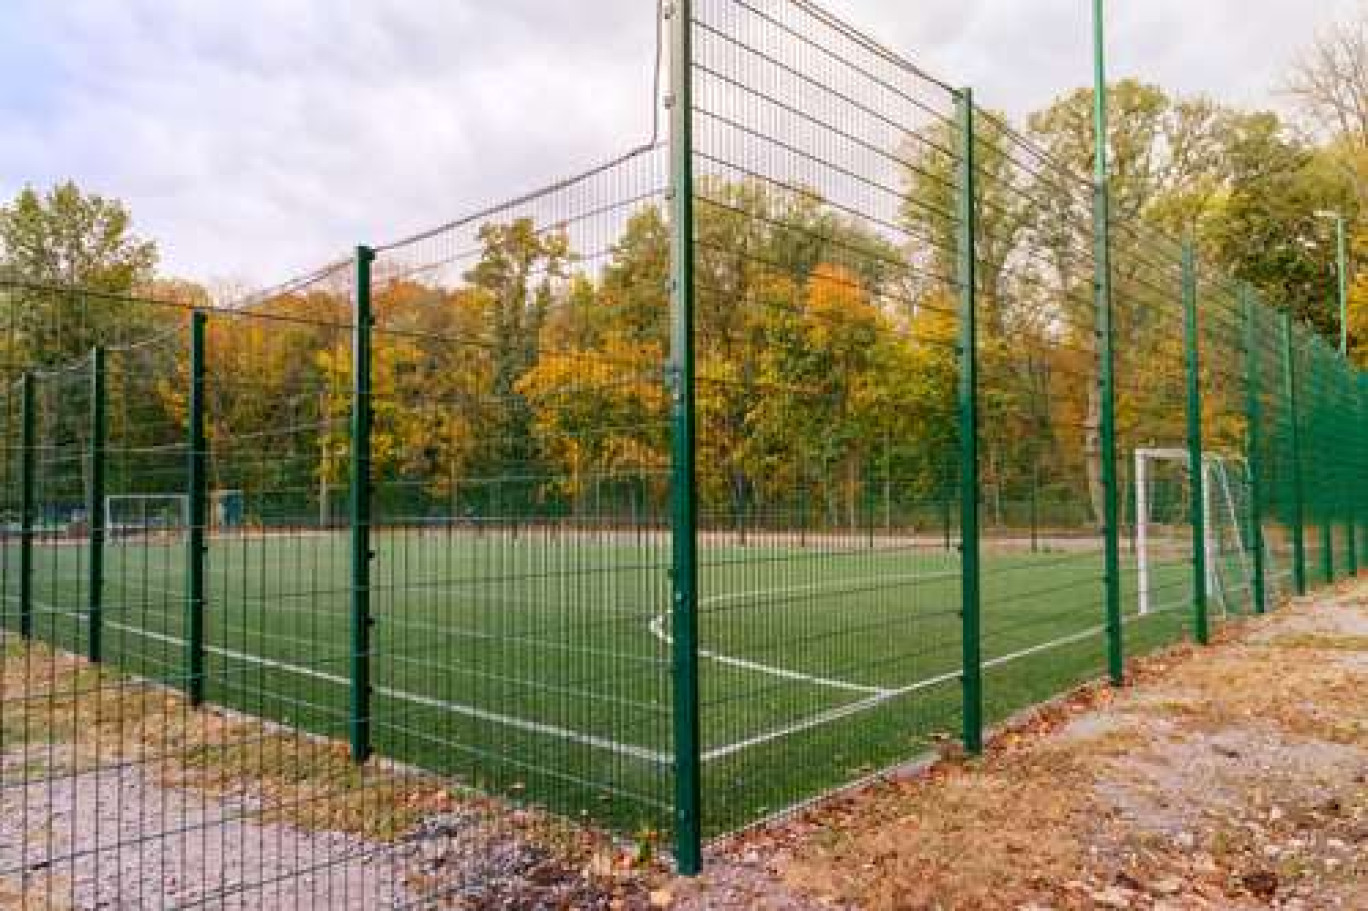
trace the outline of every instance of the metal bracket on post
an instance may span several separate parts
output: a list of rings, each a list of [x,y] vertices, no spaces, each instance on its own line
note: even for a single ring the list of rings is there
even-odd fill
[[[1195,637],[1201,645],[1210,643],[1210,631],[1207,596],[1206,526],[1205,503],[1205,469],[1203,441],[1200,359],[1200,331],[1198,309],[1198,281],[1195,250],[1192,241],[1184,242],[1182,257],[1182,293],[1184,312],[1187,401],[1186,406],[1192,537],[1193,583],[1192,592],[1194,611]]]
[[[960,522],[962,629],[963,740],[965,751],[973,756],[983,751],[983,705],[981,640],[981,576],[979,526],[977,325],[976,320],[976,229],[975,112],[972,88],[963,88],[957,96],[959,146],[957,245],[957,277],[959,288],[959,383],[958,406],[960,450]]]
[[[197,309],[191,314],[190,335],[190,390],[188,440],[189,450],[188,494],[189,512],[189,531],[187,545],[187,603],[186,607],[187,693],[191,706],[198,707],[203,703],[205,695],[205,592],[207,469],[207,437],[205,429],[205,335],[207,316]]]
[[[672,704],[674,747],[674,821],[677,871],[690,877],[702,871],[701,745],[699,713],[696,464],[695,353],[694,315],[695,267],[693,153],[692,0],[675,0],[670,7],[671,62],[670,117],[671,201],[671,413],[672,431],[671,464]]]
[[[1249,477],[1249,499],[1250,543],[1253,569],[1252,592],[1255,612],[1261,614],[1267,611],[1266,572],[1262,508],[1262,461],[1261,456],[1262,434],[1262,410],[1259,353],[1260,337],[1257,324],[1258,311],[1260,304],[1252,289],[1244,285],[1240,295],[1243,304],[1245,325],[1247,450],[1247,462]]]
[[[1307,589],[1305,535],[1305,498],[1301,456],[1300,421],[1298,410],[1297,379],[1293,322],[1289,313],[1282,316],[1284,405],[1288,414],[1288,431],[1292,477],[1293,512],[1291,524],[1293,552],[1293,580],[1295,593],[1299,596],[1304,595]]]
[[[376,255],[370,247],[361,246],[356,249],[354,303],[352,421],[350,492],[350,559],[351,569],[349,633],[349,734],[351,758],[358,764],[367,762],[372,753],[371,726],[371,562],[373,558],[371,540],[373,486],[371,477],[373,404],[372,399],[372,265]]]
[[[88,631],[87,656],[91,662],[99,663],[103,656],[103,610],[104,549],[106,535],[104,503],[105,499],[107,434],[106,419],[106,355],[104,347],[95,346],[91,353],[90,393],[91,397],[90,422],[91,437],[89,446],[90,474],[87,509],[88,525],[87,602]]]

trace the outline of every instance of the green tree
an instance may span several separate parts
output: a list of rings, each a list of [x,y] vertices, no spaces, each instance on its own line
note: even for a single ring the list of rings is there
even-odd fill
[[[133,234],[130,214],[120,201],[81,191],[73,182],[66,182],[43,193],[25,187],[9,205],[0,207],[0,277],[10,281],[126,295],[151,282],[157,261],[156,245]],[[15,355],[28,363],[60,363],[85,354],[97,340],[106,343],[133,335],[154,318],[145,307],[83,295],[20,290],[11,296],[12,312],[6,316],[17,335]]]

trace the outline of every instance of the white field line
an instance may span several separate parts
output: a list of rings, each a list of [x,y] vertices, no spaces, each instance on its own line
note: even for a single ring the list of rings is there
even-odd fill
[[[423,696],[384,686],[374,686],[374,692],[383,696],[532,733],[556,738],[662,766],[669,766],[674,762],[671,754],[631,744],[624,744],[609,739],[554,725],[531,721],[464,704]],[[278,670],[344,687],[351,685],[349,678],[217,646],[206,646],[207,653]],[[133,635],[183,647],[186,643],[182,638],[133,627],[106,619],[104,625]],[[54,612],[70,614],[75,612],[59,611],[49,605],[42,605]]]
[[[961,678],[961,672],[957,670],[927,678],[899,688],[881,690],[872,697],[824,711],[786,726],[739,741],[714,748],[703,753],[701,758],[705,762],[717,760],[754,747],[813,729],[877,707],[888,701]],[[985,671],[1022,659],[1102,635],[1107,627],[1099,625],[1078,632],[984,661],[979,666]],[[1130,624],[1146,618],[1139,615],[1130,615],[1123,618],[1123,623]],[[1150,616],[1174,608],[1166,605],[1151,609]]]
[[[822,687],[891,697],[897,695],[896,691],[834,678],[810,674],[783,667],[741,658],[712,650],[699,649],[698,656],[719,664],[783,679],[798,681]],[[743,592],[732,592],[699,600],[699,613],[717,605],[752,598],[756,596],[819,591],[830,587],[832,583],[814,583],[782,589],[762,589]],[[923,574],[907,574],[880,580],[880,584],[890,581],[933,580],[959,578],[959,572],[940,572]],[[673,638],[665,629],[667,614],[661,613],[651,620],[648,627],[652,635],[667,646],[673,644]]]

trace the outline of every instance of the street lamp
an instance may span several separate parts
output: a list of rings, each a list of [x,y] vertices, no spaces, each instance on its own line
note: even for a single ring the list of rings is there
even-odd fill
[[[1340,332],[1340,351],[1342,356],[1347,357],[1348,332],[1347,321],[1348,277],[1348,256],[1347,225],[1345,217],[1341,212],[1330,210],[1319,210],[1314,213],[1317,218],[1334,220],[1336,227],[1337,261],[1337,296],[1339,308]]]

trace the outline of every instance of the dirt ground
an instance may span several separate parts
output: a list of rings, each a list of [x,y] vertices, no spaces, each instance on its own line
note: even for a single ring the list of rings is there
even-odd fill
[[[1181,648],[1134,664],[1132,684],[1119,691],[1093,686],[1050,705],[995,737],[982,761],[948,757],[926,772],[890,780],[717,848],[708,875],[692,882],[676,881],[663,888],[671,906],[684,909],[1021,909],[1368,909],[1368,584],[1309,597],[1265,618],[1228,628],[1212,649]]]

